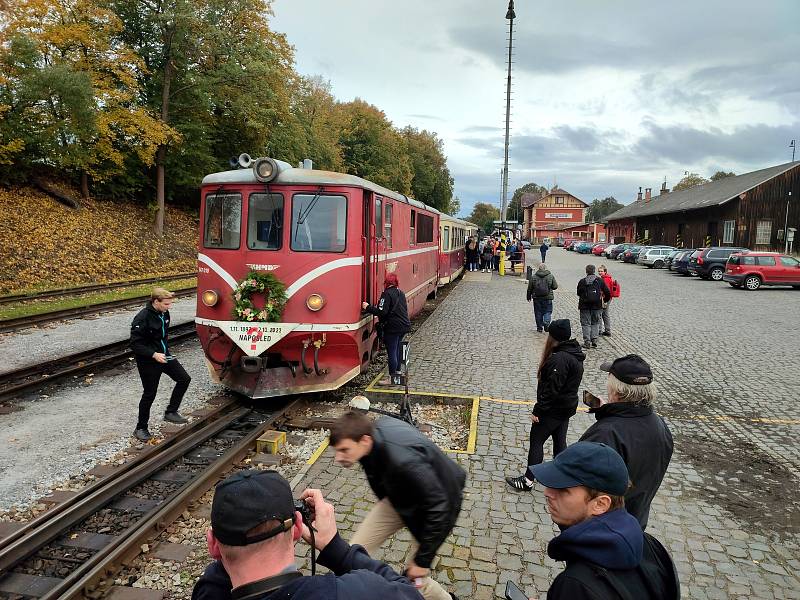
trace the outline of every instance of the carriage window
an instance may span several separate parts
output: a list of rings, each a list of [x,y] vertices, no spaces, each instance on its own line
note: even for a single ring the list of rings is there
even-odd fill
[[[384,235],[386,242],[387,249],[392,247],[392,204],[387,202],[385,205],[385,216],[384,225],[385,231]]]
[[[448,225],[443,228],[442,249],[444,251],[448,251],[450,248],[450,229]]]
[[[433,241],[433,218],[428,215],[419,214],[417,217],[418,222],[417,233],[417,237],[416,239],[417,243],[425,243]]]
[[[375,219],[375,237],[381,237],[382,231],[383,230],[382,221],[383,210],[382,205],[382,199],[376,197],[375,202],[375,209],[374,213]]]
[[[276,250],[282,247],[283,203],[283,196],[279,194],[254,193],[249,196],[248,203],[248,235],[247,240],[248,248],[262,250]]]
[[[241,212],[241,193],[217,193],[207,195],[205,199],[205,219],[204,246],[208,248],[238,249],[240,244]]]
[[[410,217],[410,234],[409,241],[410,245],[414,244],[416,239],[415,234],[416,236],[416,211],[412,209]]]
[[[297,194],[292,197],[291,247],[293,251],[325,252],[341,252],[345,250],[346,240],[347,200],[342,195]]]

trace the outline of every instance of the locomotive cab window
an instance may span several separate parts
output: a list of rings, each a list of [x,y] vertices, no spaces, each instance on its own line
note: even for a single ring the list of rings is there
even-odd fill
[[[392,203],[388,202],[385,205],[385,216],[384,225],[385,231],[384,235],[386,242],[387,248],[392,248]]]
[[[282,247],[283,217],[283,196],[279,194],[254,193],[249,196],[248,203],[248,248],[262,250],[278,250]]]
[[[238,249],[240,244],[242,197],[240,193],[214,193],[206,195],[205,202],[204,244],[205,248]]]
[[[382,222],[383,211],[382,204],[382,198],[376,196],[375,201],[374,213],[375,223],[375,236],[379,238],[382,237],[382,231],[383,227]]]
[[[292,251],[315,252],[344,252],[346,245],[347,200],[345,196],[337,195],[307,194],[295,194],[292,199],[291,246]]]
[[[433,241],[433,218],[428,215],[420,214],[417,215],[416,243],[427,243]]]
[[[416,239],[416,211],[412,209],[410,215],[410,231],[409,244],[414,246]]]

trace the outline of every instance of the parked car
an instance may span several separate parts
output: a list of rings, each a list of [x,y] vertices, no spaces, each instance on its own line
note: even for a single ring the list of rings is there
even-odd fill
[[[608,254],[608,257],[613,260],[617,260],[620,254],[621,254],[626,250],[634,244],[628,243],[617,244]]]
[[[577,253],[586,254],[590,254],[593,244],[592,242],[584,241],[573,246],[573,248]]]
[[[567,250],[574,251],[577,244],[581,243],[581,240],[577,239],[570,239],[566,241],[565,240],[564,248]]]
[[[591,252],[594,255],[598,256],[602,256],[605,249],[606,248],[607,248],[609,244],[605,243],[597,243],[592,247]]]
[[[607,257],[610,257],[610,253],[620,244],[610,244],[604,249],[602,254]]]
[[[637,259],[637,263],[645,266],[649,268],[663,268],[667,257],[669,255],[675,250],[673,247],[663,246],[656,246],[654,247],[650,247],[640,253]]]
[[[526,240],[522,240],[522,242],[521,242],[524,249],[527,250],[531,249],[531,244],[530,242]]]
[[[695,250],[691,249],[685,252],[674,259],[672,265],[674,271],[682,275],[689,276],[693,275],[689,271],[689,261],[694,253],[699,253],[702,249]]]
[[[643,247],[637,245],[633,245],[628,248],[620,255],[619,254],[618,260],[629,263],[635,263],[639,253]]]
[[[733,287],[755,290],[762,286],[791,286],[796,289],[800,289],[800,261],[790,256],[769,252],[749,252],[745,254],[734,253],[728,259],[723,279]]]
[[[725,272],[727,260],[734,253],[747,253],[749,250],[745,248],[723,247],[708,247],[693,253],[690,259],[688,269],[690,273],[695,274],[704,279],[711,279],[715,281],[721,281]]]
[[[685,251],[679,248],[671,251],[669,255],[665,258],[664,265],[670,272],[672,269],[672,263],[676,256],[677,256]]]

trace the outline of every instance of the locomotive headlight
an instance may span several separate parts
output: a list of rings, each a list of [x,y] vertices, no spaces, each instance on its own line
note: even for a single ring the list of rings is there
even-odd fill
[[[306,304],[309,310],[316,312],[322,309],[325,303],[325,299],[319,294],[314,293],[308,296],[306,300]]]
[[[218,301],[218,293],[214,290],[206,290],[201,294],[201,299],[204,305],[208,307],[212,307],[216,305]]]
[[[263,157],[255,160],[253,164],[253,169],[255,177],[259,182],[266,183],[274,179],[278,172],[278,164],[271,158]]]

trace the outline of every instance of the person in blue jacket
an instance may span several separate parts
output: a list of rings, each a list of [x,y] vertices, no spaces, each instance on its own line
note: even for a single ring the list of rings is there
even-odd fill
[[[207,534],[209,554],[217,560],[208,566],[194,586],[191,600],[375,600],[423,600],[412,583],[382,562],[372,559],[361,546],[348,544],[338,535],[333,505],[325,501],[319,489],[306,489],[300,497],[312,511],[312,526],[315,530],[314,547],[320,551],[318,562],[332,571],[324,575],[305,576],[297,568],[295,562],[295,544],[302,538],[311,544],[310,532],[295,507],[292,492],[288,482],[276,471],[247,470],[235,473],[217,485],[212,503],[211,526]]]

